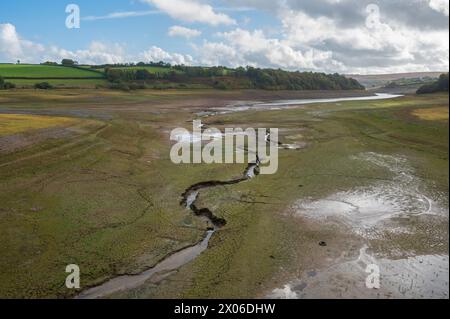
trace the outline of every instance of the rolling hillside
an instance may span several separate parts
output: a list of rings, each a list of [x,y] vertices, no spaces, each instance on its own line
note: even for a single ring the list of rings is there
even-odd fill
[[[73,61],[67,60],[73,64],[63,63],[65,65],[51,64],[32,65],[28,64],[0,64],[0,75],[4,80],[13,84],[18,88],[25,88],[36,87],[40,89],[61,88],[69,88],[102,87],[127,91],[138,89],[220,89],[224,90],[243,89],[290,90],[364,90],[363,86],[355,80],[338,74],[329,74],[314,72],[292,72],[279,69],[265,69],[250,67],[233,69],[225,67],[186,66],[182,65],[173,66],[164,62],[150,63],[103,65],[76,65]]]
[[[0,64],[0,77],[3,77],[5,80],[14,84],[19,88],[29,88],[40,82],[47,82],[54,87],[69,88],[91,88],[108,84],[102,71],[93,70],[88,67],[69,67],[58,65],[43,65],[21,64]]]
[[[6,79],[56,79],[60,78],[69,79],[83,79],[87,78],[96,79],[104,77],[102,73],[87,69],[70,67],[55,65],[41,65],[19,64],[21,65],[13,64],[0,64],[0,75]]]

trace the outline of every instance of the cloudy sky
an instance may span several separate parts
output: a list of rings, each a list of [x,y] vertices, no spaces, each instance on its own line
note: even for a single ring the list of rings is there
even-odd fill
[[[197,65],[256,66],[288,69],[348,73],[386,73],[420,71],[447,71],[449,67],[449,0],[94,0],[55,1],[51,0],[1,0],[0,5],[0,62],[13,62],[18,61],[36,63],[49,60],[58,61],[64,58],[72,58],[82,63],[92,64],[146,61],[164,61],[177,64]],[[80,29],[70,29],[66,27],[66,6],[72,3],[78,5],[81,14]]]

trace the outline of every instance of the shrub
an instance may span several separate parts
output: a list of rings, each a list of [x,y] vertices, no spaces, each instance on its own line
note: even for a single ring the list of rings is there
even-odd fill
[[[448,92],[449,90],[449,77],[448,73],[446,74],[442,74],[437,81],[431,84],[424,85],[418,89],[416,93],[419,94],[426,94],[438,92]]]
[[[35,89],[40,89],[45,90],[52,89],[53,87],[52,85],[47,82],[40,82],[42,83],[37,83],[34,85]]]
[[[16,87],[16,85],[12,83],[8,82],[4,82],[6,81],[0,76],[0,90],[12,89]]]
[[[115,83],[111,83],[109,86],[110,89],[120,90],[125,91],[129,91],[131,90],[130,86],[123,82],[119,82]]]

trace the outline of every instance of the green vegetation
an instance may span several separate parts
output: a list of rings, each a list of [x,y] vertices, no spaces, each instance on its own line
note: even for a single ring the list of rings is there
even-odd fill
[[[25,132],[31,130],[40,129],[59,126],[65,126],[76,123],[78,121],[72,118],[58,117],[42,116],[19,114],[0,114],[0,137]]]
[[[84,79],[101,78],[105,77],[101,73],[86,69],[61,66],[57,65],[38,65],[16,64],[0,64],[0,76],[1,76],[7,79],[59,79],[57,78],[66,79]]]
[[[220,89],[254,89],[277,90],[358,90],[365,89],[356,80],[347,78],[338,74],[331,74],[304,72],[290,72],[281,70],[267,69],[262,69],[250,67],[245,68],[231,69],[223,67],[213,67],[209,68],[201,67],[179,66],[165,66],[165,72],[152,70],[155,66],[135,67],[114,67],[109,66],[105,68],[106,77],[110,82],[117,83],[124,82],[128,83],[135,82],[143,82],[147,83],[162,82],[184,83],[191,84],[202,84],[208,87]]]
[[[54,87],[59,88],[88,88],[103,87],[107,87],[108,83],[105,79],[97,78],[99,79],[45,79],[45,81]],[[7,80],[20,88],[29,88],[34,86],[38,80],[36,79],[11,79]]]
[[[34,86],[35,89],[40,89],[45,90],[52,89],[53,87],[52,85],[47,82],[43,82],[39,83],[36,83]]]
[[[0,90],[12,89],[15,88],[15,84],[14,83],[6,82],[0,75]]]
[[[428,84],[423,86],[418,89],[417,94],[426,94],[440,92],[448,92],[449,90],[449,75],[448,73],[446,74],[442,74],[437,81],[431,84]]]
[[[78,65],[76,61],[65,58],[60,66],[55,62],[48,61],[40,65],[12,64],[0,64],[0,75],[19,86],[24,87],[35,86],[33,80],[42,80],[56,87],[73,87],[78,88],[102,86],[125,91],[139,89],[163,89],[172,88],[187,89],[202,88],[227,90],[228,89],[298,90],[359,90],[364,89],[356,80],[336,74],[329,74],[306,72],[291,72],[280,70],[255,68],[251,67],[234,69],[223,67],[196,67],[180,65],[173,66],[164,62],[152,63],[123,64],[94,66]]]
[[[435,81],[436,80],[430,77],[423,77],[421,78],[404,78],[392,81],[385,85],[384,88],[386,88],[390,89],[403,87],[408,86],[420,86],[424,85],[429,84]]]
[[[48,129],[22,133],[36,143],[5,153],[1,143],[21,143],[20,136],[0,138],[0,247],[0,297],[71,297],[75,292],[64,287],[66,265],[76,263],[81,267],[83,288],[101,282],[118,274],[135,273],[151,267],[171,253],[199,241],[208,225],[179,205],[180,195],[191,184],[209,180],[222,180],[242,174],[244,165],[175,165],[169,159],[170,144],[168,134],[174,127],[189,127],[198,109],[191,106],[212,107],[211,101],[260,99],[259,93],[213,91],[139,91],[133,94],[104,90],[66,90],[42,91],[5,91],[0,98],[0,110],[7,112],[42,112],[60,118],[74,117],[76,122],[59,124],[49,137]],[[362,243],[351,232],[298,218],[291,208],[298,199],[317,198],[392,178],[388,170],[353,159],[354,155],[369,152],[406,157],[423,183],[421,187],[437,203],[444,205],[448,198],[448,121],[422,117],[439,113],[444,106],[448,108],[448,94],[408,96],[393,100],[361,101],[308,105],[298,109],[223,114],[205,119],[207,125],[217,127],[280,127],[282,143],[306,142],[307,148],[297,151],[281,150],[278,174],[258,177],[242,184],[211,189],[201,194],[200,203],[228,221],[227,226],[215,233],[206,252],[156,285],[150,282],[137,289],[117,295],[135,298],[259,297],[291,276],[317,269],[328,260],[342,256],[342,246],[357,257]],[[448,221],[426,219],[421,215],[421,219],[401,220],[420,229],[420,236],[391,234],[391,241],[419,253],[446,254],[449,242],[436,244],[432,236],[437,232],[448,238]],[[272,99],[286,98],[286,92],[274,92]],[[318,245],[319,241],[327,241],[327,249]],[[31,118],[32,123],[39,123],[38,118]]]
[[[61,65],[66,66],[72,67],[78,64],[79,63],[70,59],[64,59],[61,61]]]

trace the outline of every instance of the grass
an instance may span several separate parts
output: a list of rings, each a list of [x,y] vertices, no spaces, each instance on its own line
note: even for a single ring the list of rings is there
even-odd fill
[[[2,136],[11,135],[28,131],[29,130],[40,129],[58,126],[67,126],[75,123],[78,121],[76,119],[63,117],[58,117],[40,116],[20,114],[0,114],[0,137]]]
[[[42,80],[34,79],[10,79],[7,81],[15,84],[19,87],[33,87],[36,83],[43,82],[47,82],[55,87],[62,88],[91,88],[96,86],[100,86],[104,85],[105,86],[108,84],[106,80],[100,79],[48,79]]]
[[[43,79],[48,78],[101,78],[104,76],[102,74],[88,70],[77,68],[75,68],[60,66],[40,65],[16,64],[0,64],[0,76],[1,76],[7,79],[12,78],[39,78]]]
[[[142,67],[136,66],[132,66],[134,67],[118,67],[113,69],[126,70],[134,70],[132,71],[141,70],[146,70],[150,72],[150,73],[157,74],[155,73],[165,74],[171,72],[182,73],[180,72],[182,71],[171,68],[156,67],[146,66]]]
[[[198,241],[204,235],[205,223],[178,205],[180,195],[189,185],[206,180],[227,179],[242,173],[243,165],[173,165],[168,157],[170,146],[167,135],[174,127],[187,126],[197,110],[211,105],[213,97],[218,104],[221,98],[242,99],[241,92],[177,91],[164,92],[144,91],[131,94],[98,90],[44,92],[26,91],[4,93],[5,102],[0,101],[0,111],[43,112],[55,116],[74,117],[78,122],[75,136],[48,140],[0,157],[0,270],[0,297],[70,297],[75,293],[64,288],[65,266],[72,263],[80,264],[83,288],[98,283],[119,273],[134,273],[152,266],[172,252]],[[394,100],[335,103],[310,105],[297,109],[226,114],[206,119],[209,125],[219,127],[277,127],[282,129],[281,141],[308,142],[308,147],[300,151],[281,151],[278,174],[263,176],[242,184],[212,189],[201,193],[199,204],[226,218],[229,224],[214,235],[206,252],[158,285],[149,284],[117,296],[138,298],[255,297],[281,282],[291,271],[300,274],[320,266],[321,261],[339,256],[342,246],[360,248],[361,240],[347,232],[323,225],[315,225],[289,216],[289,207],[300,198],[319,198],[354,187],[369,185],[375,179],[391,179],[389,172],[351,159],[352,155],[368,152],[407,156],[429,192],[448,194],[448,122],[422,119],[413,114],[418,110],[431,110],[448,104],[448,95],[410,96]],[[417,251],[426,250],[432,240],[427,224],[419,224],[423,230],[422,238],[405,238],[403,244]],[[318,241],[327,241],[328,248],[319,248]],[[446,252],[448,244],[435,248]]]
[[[438,120],[448,121],[449,119],[449,108],[446,106],[442,106],[444,107],[439,107],[423,109],[419,109],[415,110],[412,114],[417,117],[424,120],[433,121],[440,121]]]

